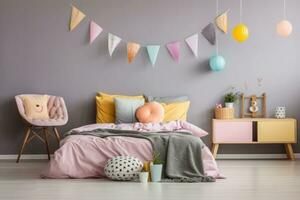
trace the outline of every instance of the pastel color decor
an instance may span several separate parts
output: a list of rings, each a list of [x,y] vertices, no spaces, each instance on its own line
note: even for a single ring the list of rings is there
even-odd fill
[[[147,50],[150,61],[153,67],[155,65],[157,58],[160,47],[160,45],[149,45],[145,48],[147,48]]]
[[[114,99],[116,98],[135,99],[143,99],[145,98],[141,95],[142,96],[132,96],[116,95],[112,95],[101,92],[97,94],[96,99],[96,112],[97,110],[96,117],[96,122],[99,123],[115,123],[116,119],[115,108],[115,104]]]
[[[47,104],[48,104],[49,96],[47,95],[26,95],[22,96],[23,103],[25,110],[25,116],[32,120],[42,120],[49,119],[49,114]]]
[[[209,64],[212,70],[215,71],[220,71],[224,69],[226,65],[226,62],[223,56],[219,55],[214,55],[216,56],[212,56],[209,61]]]
[[[201,32],[203,36],[207,39],[210,44],[215,45],[216,41],[216,36],[215,27],[213,23],[209,23],[202,31],[203,32]]]
[[[85,18],[85,14],[83,13],[74,6],[72,6],[72,9],[71,16],[69,29],[70,31],[74,30],[81,21]]]
[[[227,15],[228,11],[227,11],[223,13],[218,16],[217,17],[215,20],[215,22],[218,28],[226,34],[227,34],[228,30],[228,17]]]
[[[166,46],[169,52],[173,59],[177,62],[179,62],[179,54],[180,42],[176,41],[177,42],[173,42],[166,44]]]
[[[163,121],[165,122],[179,120],[183,120],[183,121],[187,120],[187,114],[189,110],[190,102],[191,101],[184,101],[186,102],[181,102],[165,103],[161,103],[164,109],[164,119]]]
[[[286,13],[286,0],[283,0],[283,20],[277,23],[276,30],[277,30],[277,34],[282,37],[288,37],[292,32],[293,28],[291,23],[287,20],[285,19],[287,18]]]
[[[195,34],[185,39],[186,42],[191,50],[195,56],[196,57],[198,57],[198,34]]]
[[[236,25],[233,30],[232,35],[234,39],[238,42],[243,42],[248,39],[249,35],[249,31],[247,26],[246,25],[241,23],[241,24]]]
[[[212,150],[213,156],[216,157],[218,150],[220,144],[284,144],[287,154],[287,158],[291,160],[295,160],[292,144],[297,142],[297,121],[293,119],[257,118],[241,118],[237,119],[213,119],[212,132],[212,139],[213,143]]]
[[[128,43],[127,44],[127,52],[128,62],[131,63],[136,56],[140,48],[140,44],[131,42],[130,42]]]
[[[91,45],[93,41],[100,35],[103,30],[100,26],[93,21],[91,21],[90,24],[90,43]]]
[[[153,164],[150,166],[151,174],[151,181],[154,182],[159,182],[161,181],[162,171],[162,166],[164,165],[160,164]]]
[[[228,142],[234,142],[232,143],[242,142],[246,143],[247,142],[252,142],[252,122],[250,121],[224,121],[224,122],[220,120],[215,123],[213,128],[214,128],[214,136],[213,140],[217,143]]]
[[[280,21],[277,25],[276,30],[277,30],[277,34],[282,37],[287,37],[291,34],[293,29],[292,25],[289,21],[285,20]]]
[[[136,114],[136,110],[141,106],[144,105],[145,100],[143,99],[130,99],[118,98],[114,98],[115,108],[116,123],[133,123],[137,122]]]
[[[139,107],[136,111],[136,116],[139,122],[146,123],[158,123],[163,121],[164,117],[164,109],[162,105],[160,103],[156,102],[149,102],[151,103],[147,103],[142,106]]]
[[[121,38],[117,36],[110,33],[108,35],[108,46],[109,54],[111,57],[115,49],[119,44],[121,42]]]

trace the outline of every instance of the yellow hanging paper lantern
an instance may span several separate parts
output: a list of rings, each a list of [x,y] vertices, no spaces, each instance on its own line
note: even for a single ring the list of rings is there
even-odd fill
[[[249,35],[248,27],[244,24],[241,23],[241,24],[236,25],[233,30],[232,33],[233,38],[237,41],[239,42],[243,42],[248,39]]]
[[[282,37],[287,37],[291,34],[293,29],[292,25],[289,21],[285,20],[280,21],[277,25],[276,30],[277,30],[277,34]]]

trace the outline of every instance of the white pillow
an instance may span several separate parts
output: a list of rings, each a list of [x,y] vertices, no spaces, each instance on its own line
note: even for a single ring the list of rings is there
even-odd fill
[[[126,181],[133,180],[138,178],[138,173],[141,172],[141,171],[143,167],[143,163],[138,159],[134,157],[128,156],[119,156],[109,159],[104,169],[104,171],[106,175],[109,179],[116,180]]]

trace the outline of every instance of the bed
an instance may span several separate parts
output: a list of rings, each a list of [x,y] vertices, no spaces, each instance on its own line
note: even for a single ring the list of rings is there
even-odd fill
[[[151,143],[147,140],[139,138],[118,136],[102,138],[91,135],[78,135],[70,135],[64,138],[61,142],[60,147],[54,154],[53,158],[42,172],[41,175],[44,178],[54,178],[58,179],[67,178],[105,178],[104,168],[107,162],[107,160],[116,156],[125,155],[134,156],[143,162],[152,160],[153,150]],[[196,137],[203,137],[208,133],[193,124],[180,120],[161,123],[129,123],[117,124],[113,123],[93,124],[80,127],[72,130],[74,132],[78,132],[91,131],[99,129],[131,130],[143,132],[176,131],[188,131]],[[216,163],[208,147],[204,146],[201,151],[201,155],[203,164],[204,172],[206,176],[210,176],[216,178],[222,178]]]

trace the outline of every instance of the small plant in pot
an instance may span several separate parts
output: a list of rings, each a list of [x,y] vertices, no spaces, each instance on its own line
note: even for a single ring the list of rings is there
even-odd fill
[[[150,168],[151,174],[151,178],[152,182],[157,182],[161,181],[162,171],[163,166],[163,162],[160,157],[160,154],[156,152],[155,152],[153,156],[152,166],[151,164]]]
[[[234,102],[236,102],[238,97],[237,98],[237,93],[230,92],[226,94],[225,95],[224,97],[225,107],[229,108],[233,108]]]

